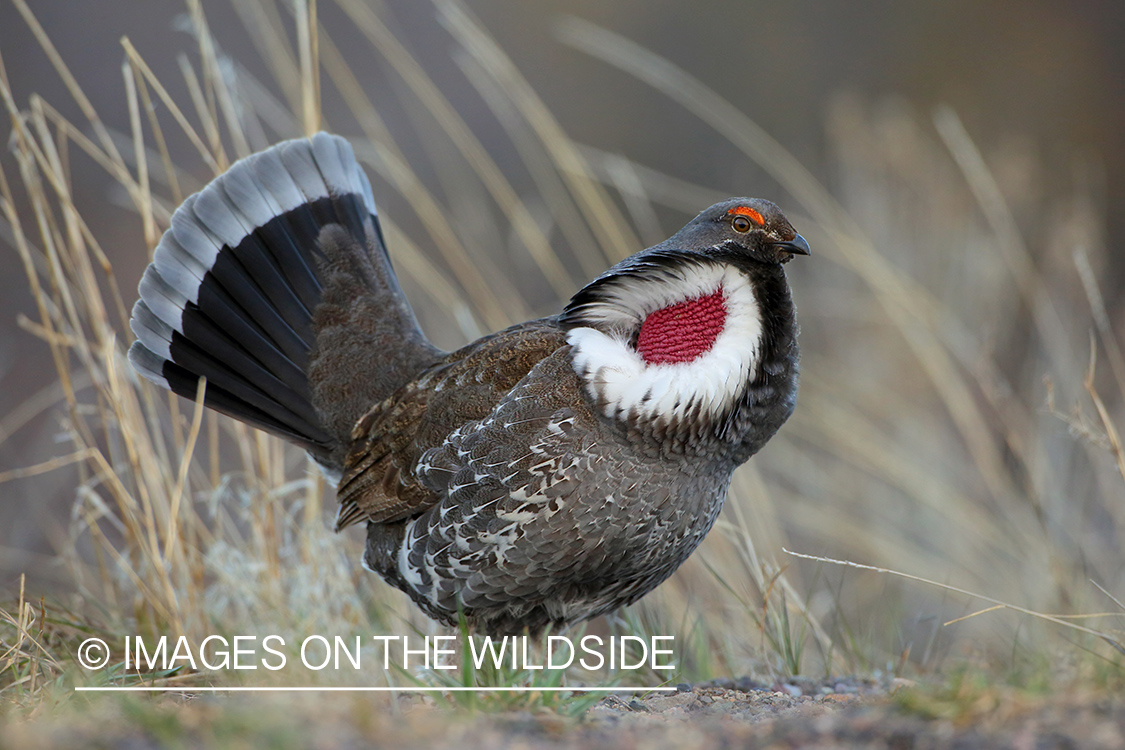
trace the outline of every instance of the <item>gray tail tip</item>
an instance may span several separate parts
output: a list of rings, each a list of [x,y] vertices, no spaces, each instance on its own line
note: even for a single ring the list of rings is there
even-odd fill
[[[166,389],[170,389],[170,385],[163,373],[163,367],[166,360],[148,349],[140,340],[133,342],[127,353],[128,361],[137,372],[152,382]]]

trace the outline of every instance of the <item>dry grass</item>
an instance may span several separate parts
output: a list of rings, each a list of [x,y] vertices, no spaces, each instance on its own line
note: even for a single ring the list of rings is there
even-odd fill
[[[941,110],[929,121],[897,105],[865,106],[841,97],[827,125],[836,173],[827,186],[743,113],[657,55],[587,23],[570,19],[559,26],[560,39],[634,76],[700,118],[700,137],[719,135],[778,180],[792,199],[782,202],[818,255],[792,273],[803,324],[803,383],[798,412],[763,455],[738,472],[721,526],[678,575],[614,626],[678,635],[685,675],[893,670],[935,671],[969,656],[1011,675],[1056,649],[1062,631],[994,613],[942,627],[977,607],[971,598],[782,556],[783,547],[909,572],[1059,618],[1117,608],[1076,637],[1095,665],[1120,665],[1120,604],[1101,593],[1125,591],[1120,552],[1125,536],[1125,457],[1117,429],[1125,386],[1125,368],[1097,281],[1104,254],[1093,187],[1080,181],[1053,189],[1051,223],[1034,182],[1035,156],[1024,151],[983,156],[952,111]],[[399,595],[359,568],[360,537],[333,535],[325,488],[303,454],[153,388],[133,375],[125,359],[132,291],[120,291],[113,269],[74,201],[69,176],[74,160],[90,159],[119,182],[141,221],[136,246],[152,250],[181,197],[197,187],[192,164],[174,165],[169,144],[188,145],[211,174],[267,142],[328,127],[350,136],[380,191],[397,192],[417,215],[383,218],[396,265],[425,319],[451,344],[553,308],[601,268],[641,247],[660,211],[695,211],[733,187],[701,187],[572,141],[503,52],[457,0],[434,0],[439,19],[458,46],[461,70],[507,133],[537,188],[537,215],[420,64],[365,2],[336,0],[340,10],[392,69],[436,134],[458,197],[446,198],[416,172],[328,30],[317,24],[316,2],[232,1],[275,80],[260,81],[220,51],[197,0],[187,2],[199,49],[180,63],[191,100],[175,102],[135,48],[124,39],[130,134],[109,133],[22,0],[13,0],[81,107],[87,122],[71,123],[41,98],[15,102],[0,62],[0,94],[12,119],[16,176],[0,172],[0,206],[37,302],[36,318],[20,321],[53,352],[69,445],[41,464],[0,474],[2,482],[73,464],[80,470],[65,555],[85,617],[108,633],[185,634],[197,640],[210,633],[400,633],[431,628]],[[22,590],[15,608],[0,613],[0,692],[26,698],[60,676],[72,675],[73,635],[52,635],[48,610],[25,603]],[[493,250],[508,235],[529,266]],[[328,93],[338,94],[345,108],[322,111]],[[29,206],[35,225],[23,226],[17,205]],[[450,215],[478,217],[454,231]]]

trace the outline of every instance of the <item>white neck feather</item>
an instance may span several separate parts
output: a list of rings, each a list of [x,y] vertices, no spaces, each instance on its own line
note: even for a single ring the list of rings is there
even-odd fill
[[[634,277],[608,288],[603,300],[583,311],[584,321],[600,326],[573,328],[568,335],[575,370],[584,379],[588,393],[595,402],[603,405],[606,417],[677,420],[687,417],[699,406],[701,415],[716,417],[732,408],[756,370],[761,347],[762,323],[759,308],[750,280],[738,268],[708,261],[645,277]],[[727,311],[726,323],[709,350],[690,362],[647,364],[631,343],[642,322],[653,312],[681,302],[713,294],[722,288]]]

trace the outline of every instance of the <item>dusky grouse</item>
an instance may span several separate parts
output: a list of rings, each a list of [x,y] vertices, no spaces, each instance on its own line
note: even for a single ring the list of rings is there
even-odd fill
[[[432,346],[421,331],[391,268],[368,181],[344,138],[323,134],[282,143],[239,161],[177,209],[140,284],[131,324],[137,338],[128,355],[135,369],[155,383],[192,400],[200,377],[207,377],[205,405],[300,445],[338,485],[338,528],[367,523],[366,566],[409,595],[429,616],[449,624],[462,613],[477,632],[503,634],[572,624],[637,600],[667,578],[702,541],[723,505],[733,471],[766,443],[793,412],[798,386],[797,324],[783,263],[810,250],[775,205],[762,199],[733,198],[706,209],[672,237],[617,264],[576,294],[561,314],[512,326],[448,354]]]

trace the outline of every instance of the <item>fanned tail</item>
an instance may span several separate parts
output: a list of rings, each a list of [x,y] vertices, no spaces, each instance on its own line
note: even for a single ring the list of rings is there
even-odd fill
[[[205,405],[298,444],[329,469],[338,469],[356,419],[436,357],[403,297],[384,247],[371,189],[346,140],[320,132],[310,139],[288,141],[239,161],[177,209],[140,283],[140,298],[133,310],[131,326],[138,339],[129,350],[130,363],[146,378],[184,397],[194,399],[199,377],[207,377]]]

